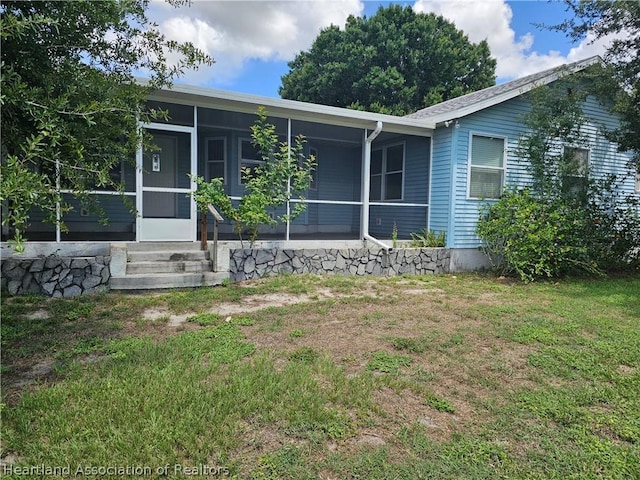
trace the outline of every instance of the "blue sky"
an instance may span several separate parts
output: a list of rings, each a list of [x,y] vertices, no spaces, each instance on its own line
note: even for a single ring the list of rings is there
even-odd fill
[[[331,24],[343,27],[348,14],[372,16],[382,4],[396,3],[411,6],[416,11],[437,13],[452,21],[475,42],[487,39],[493,56],[497,59],[497,74],[499,83],[565,63],[579,60],[597,54],[603,55],[606,43],[589,44],[588,39],[578,44],[571,44],[563,34],[542,29],[534,24],[555,24],[568,17],[564,5],[558,1],[454,0],[421,0],[388,2],[353,0],[252,0],[195,0],[189,8],[172,9],[164,3],[153,3],[150,13],[168,37],[183,41],[190,40],[215,58],[214,66],[187,75],[181,82],[195,85],[273,97],[277,97],[282,75],[289,71],[287,63],[300,51],[308,49],[320,30]]]

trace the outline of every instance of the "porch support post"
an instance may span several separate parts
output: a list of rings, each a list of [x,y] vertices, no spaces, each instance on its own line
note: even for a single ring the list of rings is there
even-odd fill
[[[139,243],[141,236],[141,221],[143,213],[143,189],[142,191],[143,183],[143,152],[142,137],[136,153],[136,232],[135,241]],[[137,127],[141,130],[144,128],[140,122]]]
[[[291,210],[290,209],[290,194],[291,190],[290,177],[289,175],[287,183],[287,191],[286,214],[286,231],[285,240],[288,241],[290,240],[290,218],[289,218]],[[291,119],[289,116],[287,127],[288,161],[290,165],[291,159]]]
[[[56,243],[61,243],[61,230],[60,226],[61,218],[61,207],[59,199],[56,203]],[[61,190],[60,171],[60,160],[56,159],[55,165],[56,177],[56,190],[58,195],[61,195],[60,190]]]
[[[190,189],[193,193],[196,189],[196,184],[194,175],[197,175],[198,154],[197,149],[198,144],[197,133],[198,113],[196,104],[193,107],[193,118],[194,126],[193,131],[190,137],[191,139],[191,146],[190,171],[191,175],[190,182]],[[192,230],[192,241],[197,241],[197,206],[193,195],[190,195],[190,203]]]

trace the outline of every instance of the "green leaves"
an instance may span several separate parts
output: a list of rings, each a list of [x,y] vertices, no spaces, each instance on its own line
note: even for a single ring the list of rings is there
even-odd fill
[[[212,204],[234,223],[234,229],[242,241],[243,232],[248,231],[251,244],[257,239],[259,226],[264,225],[274,226],[279,222],[291,221],[306,210],[304,193],[308,190],[312,172],[316,164],[315,158],[304,156],[305,138],[301,135],[297,136],[291,146],[285,142],[279,142],[274,125],[268,122],[265,107],[260,107],[257,112],[258,118],[251,128],[253,145],[258,149],[264,162],[253,170],[243,169],[242,174],[246,192],[236,207],[225,192],[221,179],[214,179],[207,183],[201,177],[196,178],[197,188],[194,197],[201,211],[206,211],[208,204]],[[276,214],[277,210],[292,199],[303,201],[293,203],[289,213]]]
[[[522,119],[530,131],[519,139],[517,153],[532,179],[531,188],[506,190],[499,201],[484,208],[477,226],[477,232],[484,243],[483,250],[487,253],[496,269],[503,274],[515,274],[525,281],[577,273],[581,274],[598,275],[613,269],[634,270],[640,265],[640,220],[637,197],[620,195],[621,178],[613,175],[590,178],[587,170],[583,171],[577,158],[575,145],[589,146],[584,127],[586,120],[582,110],[586,95],[579,82],[572,86],[569,94],[565,81],[553,86],[539,88],[531,94],[532,109]]]
[[[350,17],[343,30],[334,25],[324,29],[315,40],[309,51],[299,53],[289,65],[290,70],[283,78],[279,93],[284,98],[398,115],[405,115],[435,103],[490,86],[495,83],[495,61],[491,58],[487,43],[472,44],[463,32],[442,17],[431,14],[415,13],[409,6],[391,5],[385,8],[381,7],[375,15],[369,18]]]
[[[110,177],[111,170],[125,160],[134,164],[135,152],[142,141],[148,147],[151,141],[138,130],[138,124],[164,115],[146,107],[149,92],[167,85],[187,69],[213,60],[190,45],[168,41],[146,16],[147,0],[84,2],[20,2],[3,0],[0,27],[3,45],[1,79],[3,174],[0,184],[0,201],[7,202],[8,213],[2,217],[3,225],[14,229],[14,239],[19,243],[34,211],[41,210],[49,222],[56,223],[56,205],[60,203],[62,213],[71,207],[62,202],[60,188],[73,191],[75,197],[89,202],[88,192],[93,189],[123,190],[119,182]],[[134,77],[142,71],[151,78],[148,86],[139,85]]]

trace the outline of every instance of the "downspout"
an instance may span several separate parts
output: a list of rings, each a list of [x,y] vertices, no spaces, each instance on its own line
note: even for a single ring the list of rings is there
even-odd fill
[[[362,239],[380,246],[386,253],[390,253],[394,249],[369,234],[369,218],[370,196],[370,173],[371,151],[371,144],[382,131],[383,125],[382,121],[377,121],[376,127],[372,133],[365,138],[365,144],[363,168],[362,214],[361,223],[361,235]]]

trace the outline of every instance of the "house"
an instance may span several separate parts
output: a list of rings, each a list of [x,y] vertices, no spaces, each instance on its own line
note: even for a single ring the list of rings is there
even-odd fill
[[[266,228],[261,236],[288,241],[299,239],[357,239],[388,248],[394,224],[400,238],[409,238],[411,233],[427,229],[446,232],[447,247],[452,248],[452,270],[470,269],[483,264],[475,228],[481,206],[499,195],[505,184],[521,184],[527,181],[526,169],[514,154],[518,139],[525,131],[518,118],[528,109],[528,91],[599,62],[598,56],[559,68],[555,68],[456,98],[402,117],[181,85],[156,93],[148,102],[169,111],[169,121],[145,125],[161,150],[154,152],[137,152],[137,169],[125,162],[112,174],[126,184],[126,196],[140,215],[136,217],[121,196],[107,191],[94,191],[111,222],[101,227],[91,212],[78,208],[62,218],[70,230],[65,233],[42,222],[35,213],[26,236],[30,241],[60,242],[169,241],[197,241],[199,225],[195,204],[188,194],[195,186],[188,174],[223,178],[226,190],[235,199],[241,198],[244,189],[239,169],[260,164],[261,160],[250,140],[250,127],[255,121],[257,108],[263,105],[281,140],[290,142],[298,133],[306,136],[306,153],[316,156],[317,167],[306,198],[307,211],[292,222],[276,229]],[[615,118],[592,97],[585,106],[589,119],[589,148],[583,152],[593,175],[625,171],[629,155],[617,152],[616,145],[604,140],[599,125],[615,126]],[[629,193],[639,193],[640,187],[631,177],[622,186]],[[232,238],[232,226],[224,222],[220,227],[221,238]]]

